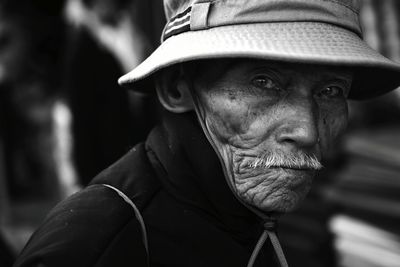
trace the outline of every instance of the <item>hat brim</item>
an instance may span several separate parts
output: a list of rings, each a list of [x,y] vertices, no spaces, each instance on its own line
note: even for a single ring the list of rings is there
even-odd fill
[[[329,24],[312,22],[288,22],[284,23],[267,23],[230,25],[217,27],[204,30],[186,32],[169,38],[158,47],[147,59],[134,69],[119,79],[119,84],[142,92],[147,86],[143,86],[143,82],[148,81],[150,76],[159,70],[175,64],[202,59],[231,58],[253,58],[277,61],[353,67],[356,73],[354,85],[350,93],[350,98],[357,99],[364,99],[380,95],[394,89],[400,85],[400,65],[384,57],[371,48],[356,34],[346,29]]]

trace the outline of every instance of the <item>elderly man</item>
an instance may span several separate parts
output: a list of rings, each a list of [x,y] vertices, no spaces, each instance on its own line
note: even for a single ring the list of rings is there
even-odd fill
[[[316,172],[322,168],[321,159],[337,137],[344,131],[347,121],[347,98],[366,98],[382,94],[400,85],[400,66],[377,54],[362,41],[358,17],[358,1],[344,0],[227,0],[223,1],[199,0],[164,0],[168,22],[164,30],[160,47],[138,67],[119,80],[121,84],[142,92],[154,82],[159,100],[165,109],[161,122],[150,134],[146,142],[136,146],[119,161],[96,177],[87,188],[58,205],[51,213],[29,242],[15,266],[265,266],[288,266],[275,231],[275,223],[281,215],[293,209],[306,196]]]

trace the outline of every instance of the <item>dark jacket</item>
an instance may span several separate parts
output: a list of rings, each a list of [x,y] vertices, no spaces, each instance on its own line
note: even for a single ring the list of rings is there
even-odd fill
[[[139,222],[128,204],[112,190],[101,184],[109,184],[121,190],[135,203],[143,217],[148,238],[150,266],[246,266],[255,245],[263,230],[261,220],[244,206],[234,197],[225,180],[219,160],[204,135],[193,113],[181,115],[166,113],[161,124],[151,132],[145,144],[139,144],[120,160],[97,176],[88,187],[56,206],[30,240],[14,266],[146,266],[146,254]],[[267,242],[258,257],[255,266],[275,266],[271,245]]]

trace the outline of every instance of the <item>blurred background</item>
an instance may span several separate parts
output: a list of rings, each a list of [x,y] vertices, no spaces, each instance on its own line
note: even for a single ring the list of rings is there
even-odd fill
[[[0,0],[0,266],[11,266],[16,256],[50,209],[58,202],[86,185],[96,174],[119,158],[136,143],[144,139],[156,120],[158,105],[154,97],[126,91],[117,85],[117,79],[147,57],[159,43],[159,38],[165,22],[161,0]],[[400,92],[398,90],[372,101],[350,103],[350,119],[349,130],[329,157],[324,170],[315,182],[315,187],[303,204],[297,211],[282,218],[279,233],[289,261],[295,266],[392,267],[400,265]],[[400,61],[400,0],[362,0],[362,22],[366,41],[374,48],[395,61]]]

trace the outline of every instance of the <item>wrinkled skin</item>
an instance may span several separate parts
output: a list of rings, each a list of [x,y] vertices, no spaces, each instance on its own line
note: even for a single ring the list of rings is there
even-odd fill
[[[192,80],[191,84],[199,118],[206,134],[220,158],[229,183],[239,198],[249,205],[266,212],[286,212],[292,210],[308,193],[316,170],[301,166],[295,167],[286,166],[254,167],[250,163],[267,152],[278,152],[284,155],[308,155],[320,159],[346,127],[348,114],[346,99],[351,85],[352,75],[350,71],[329,67],[294,64],[275,63],[259,60],[229,60],[201,66]]]

